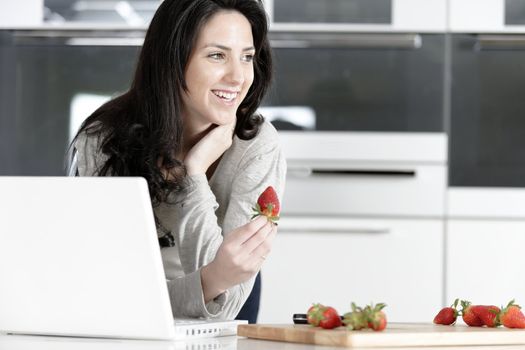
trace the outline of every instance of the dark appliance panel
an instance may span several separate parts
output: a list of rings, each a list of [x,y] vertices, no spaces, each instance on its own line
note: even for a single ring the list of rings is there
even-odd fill
[[[262,111],[272,118],[278,129],[285,130],[360,131],[431,132],[445,131],[443,114],[445,34],[345,33],[272,33],[276,70],[274,84],[262,106],[271,108]],[[310,112],[303,124],[296,114],[297,107]]]
[[[525,36],[514,34],[485,35],[455,34],[452,38],[452,68],[450,158],[450,186],[510,187],[525,187],[525,100],[523,96],[525,85]]]

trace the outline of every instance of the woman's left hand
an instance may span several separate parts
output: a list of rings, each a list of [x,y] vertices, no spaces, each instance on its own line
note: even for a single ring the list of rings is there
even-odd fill
[[[184,161],[188,175],[204,174],[213,163],[231,146],[235,127],[235,122],[233,123],[217,126],[210,131],[198,142],[190,150],[185,157]]]
[[[201,280],[205,302],[208,302],[217,296],[233,286],[242,283],[255,276],[260,269],[272,247],[272,244],[277,232],[277,226],[270,221],[265,216],[261,216],[256,219],[240,227],[225,235],[224,239],[216,254],[215,258],[201,269]]]

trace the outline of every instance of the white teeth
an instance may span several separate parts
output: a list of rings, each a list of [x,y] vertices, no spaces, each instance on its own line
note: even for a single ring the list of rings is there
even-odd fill
[[[213,93],[219,97],[224,99],[230,101],[237,97],[238,92],[230,93],[222,91],[214,90]]]

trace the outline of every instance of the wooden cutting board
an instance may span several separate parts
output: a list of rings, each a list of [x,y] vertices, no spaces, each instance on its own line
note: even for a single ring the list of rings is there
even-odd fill
[[[250,338],[290,342],[347,347],[384,347],[439,346],[486,345],[506,345],[525,344],[525,330],[510,329],[504,328],[469,327],[464,325],[446,326],[427,324],[390,323],[384,331],[376,332],[371,330],[349,331],[343,328],[330,330],[326,330],[305,325],[269,325],[259,324],[238,326],[238,335]]]

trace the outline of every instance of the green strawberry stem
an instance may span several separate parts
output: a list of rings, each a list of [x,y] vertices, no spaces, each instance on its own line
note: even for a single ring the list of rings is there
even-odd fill
[[[252,220],[257,217],[263,215],[265,216],[271,221],[275,224],[277,224],[277,222],[280,218],[277,214],[276,216],[268,215],[262,211],[259,204],[256,204],[256,207],[251,209],[254,211],[254,212],[251,218],[251,220]],[[268,211],[271,213],[273,210],[273,206],[274,205],[270,204],[268,206]]]

